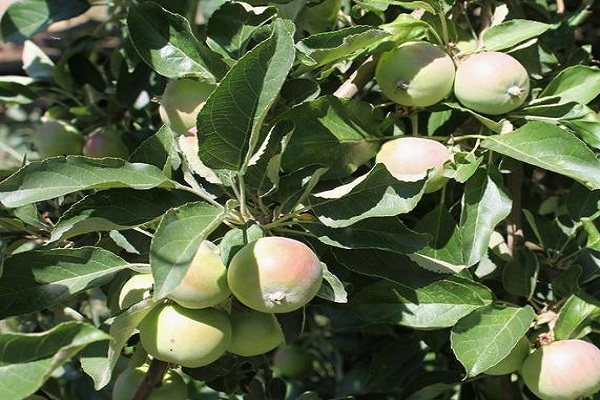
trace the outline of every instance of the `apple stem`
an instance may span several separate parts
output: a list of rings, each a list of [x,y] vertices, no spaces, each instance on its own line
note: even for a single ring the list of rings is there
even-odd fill
[[[149,368],[144,378],[140,384],[132,400],[147,400],[151,393],[153,389],[161,383],[168,366],[168,363],[157,359],[153,359],[150,364]]]

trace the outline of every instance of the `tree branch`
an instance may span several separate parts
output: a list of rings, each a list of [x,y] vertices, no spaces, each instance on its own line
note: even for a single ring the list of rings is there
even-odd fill
[[[140,384],[132,400],[147,400],[149,396],[154,388],[160,386],[161,382],[169,364],[166,362],[155,359],[153,359],[147,372],[144,378]]]

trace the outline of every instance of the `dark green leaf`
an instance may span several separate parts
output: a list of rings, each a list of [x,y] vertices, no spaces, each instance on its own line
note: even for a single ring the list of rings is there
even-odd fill
[[[292,35],[287,24],[280,19],[274,23],[272,35],[243,56],[232,68],[208,99],[198,116],[197,124],[201,133],[199,144],[199,157],[210,168],[244,172],[255,150],[263,122],[269,110],[275,101],[294,60],[294,51]]]
[[[153,2],[145,2],[130,7],[127,19],[127,24],[132,42],[142,59],[152,68],[160,74],[173,79],[194,76],[210,82],[217,82],[225,73],[227,68],[219,56],[211,51],[207,45],[197,40],[193,34],[188,21],[180,15],[169,12]]]
[[[99,286],[108,282],[112,279],[115,273],[127,267],[128,263],[113,253],[98,247],[85,247],[74,249],[37,250],[19,253],[5,260],[4,271],[0,279],[0,319],[10,316],[25,314],[41,310],[55,304],[63,302],[72,296],[91,287]]]
[[[129,157],[129,161],[133,163],[144,163],[153,165],[162,170],[166,175],[170,174],[172,166],[171,164],[174,148],[174,134],[166,123],[153,135],[141,143]]]
[[[85,0],[20,0],[10,5],[2,17],[0,24],[0,28],[2,40],[6,42],[11,42],[22,43],[31,36],[47,28],[51,23],[68,19],[73,18],[82,14],[90,8],[90,4]]]
[[[53,372],[91,343],[111,339],[110,336],[90,325],[78,322],[65,322],[46,332],[26,334],[20,333],[8,333],[0,335],[0,399],[22,399],[32,394],[40,388]]]
[[[566,68],[559,73],[546,87],[539,96],[541,98],[545,97],[558,96],[562,103],[573,101],[581,104],[586,104],[595,98],[600,94],[600,69],[583,65],[574,65]]]
[[[513,258],[504,268],[502,276],[503,285],[507,292],[530,299],[533,294],[535,289],[539,271],[539,263],[535,254],[529,249],[523,247],[518,249]]]
[[[590,322],[593,320],[600,321],[600,300],[581,292],[570,296],[560,310],[559,315],[554,328],[555,340],[561,340],[581,338],[591,332]]]
[[[524,162],[570,177],[582,183],[592,190],[600,188],[600,162],[591,149],[570,132],[555,125],[537,121],[533,121],[508,134],[491,136],[482,142],[482,146],[497,152]]]

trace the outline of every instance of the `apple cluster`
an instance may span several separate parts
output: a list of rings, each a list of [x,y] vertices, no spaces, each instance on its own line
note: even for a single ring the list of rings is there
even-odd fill
[[[227,269],[223,262],[218,247],[209,241],[203,241],[198,248],[187,272],[182,280],[166,299],[161,300],[151,309],[138,326],[141,344],[148,354],[157,359],[185,367],[194,368],[210,364],[227,352],[242,356],[253,356],[266,353],[280,346],[284,341],[283,333],[275,314],[291,312],[304,306],[314,298],[322,283],[322,266],[315,253],[301,241],[283,237],[264,237],[242,247],[232,258]],[[153,284],[152,274],[138,274],[131,277],[122,288],[119,298],[119,305],[123,310],[150,296]]]
[[[427,42],[419,41],[404,43],[392,50],[382,54],[376,67],[375,78],[383,94],[398,104],[409,107],[425,107],[437,104],[453,92],[457,100],[464,106],[476,112],[491,115],[499,115],[512,111],[523,104],[530,90],[529,76],[526,70],[514,57],[502,52],[480,52],[466,58],[455,67],[455,62],[442,48]]]

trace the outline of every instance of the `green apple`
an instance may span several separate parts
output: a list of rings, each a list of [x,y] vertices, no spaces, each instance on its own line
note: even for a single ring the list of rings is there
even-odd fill
[[[153,278],[151,274],[135,274],[125,282],[119,294],[118,304],[120,309],[123,310],[151,296],[151,292],[154,282]]]
[[[283,333],[276,317],[272,314],[263,313],[255,310],[239,309],[234,307],[230,314],[230,318],[232,326],[232,339],[228,351],[234,354],[245,356],[253,356],[266,353],[274,349],[283,343],[284,339]]]
[[[188,78],[173,80],[168,82],[162,95],[160,100],[159,113],[163,122],[169,125],[172,131],[178,134],[185,134],[187,131],[196,126],[197,115],[204,105],[208,97],[217,86],[213,84]]]
[[[231,293],[227,283],[227,271],[225,266],[222,261],[218,247],[209,241],[202,241],[183,279],[173,291],[168,296],[170,299],[187,308],[204,308],[214,306],[220,303],[229,297]]]
[[[191,368],[208,365],[223,355],[231,343],[232,329],[228,316],[223,312],[214,308],[194,309],[187,309],[175,303],[163,303],[154,307],[142,321],[138,327],[142,345],[149,354],[160,360]]]
[[[376,67],[375,78],[383,94],[393,101],[404,106],[419,107],[425,107],[438,103],[451,93],[455,74],[455,66],[451,57],[439,47],[427,42],[407,42],[392,50],[382,54]]]
[[[147,398],[149,400],[188,400],[188,390],[185,382],[179,373],[173,370],[168,370],[164,376],[160,386],[153,388],[150,394]],[[119,375],[115,381],[112,392],[112,400],[131,400],[134,396],[148,370],[147,366],[135,368],[128,368]]]
[[[82,135],[73,126],[61,121],[48,121],[41,124],[33,139],[34,145],[42,158],[64,155],[81,155],[83,151],[84,139]]]
[[[310,248],[300,241],[283,237],[272,236],[261,238],[246,245],[235,254],[231,260],[228,270],[228,282],[233,295],[246,306],[255,310],[267,313],[287,313],[303,307],[317,294],[322,282],[322,269],[319,259]]]
[[[308,375],[313,369],[313,365],[312,367],[314,357],[307,351],[295,345],[286,345],[277,349],[273,355],[273,370],[279,375],[291,378],[299,378]]]
[[[491,115],[500,115],[516,109],[523,104],[529,93],[530,87],[530,82],[527,70],[514,58],[507,54],[499,52],[482,52],[469,57],[458,66],[454,86],[454,93],[459,102],[464,106],[474,111]]]

